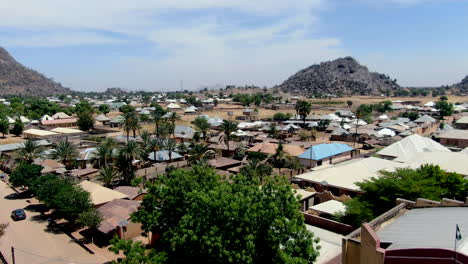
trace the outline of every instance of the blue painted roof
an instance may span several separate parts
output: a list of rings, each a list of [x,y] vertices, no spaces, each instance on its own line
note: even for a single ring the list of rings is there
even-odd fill
[[[299,158],[317,160],[319,160],[353,150],[349,145],[337,143],[332,143],[328,144],[321,144],[313,146],[297,157]]]

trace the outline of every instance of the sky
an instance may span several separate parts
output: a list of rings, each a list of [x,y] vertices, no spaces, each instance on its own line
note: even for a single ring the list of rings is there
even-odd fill
[[[280,83],[301,69],[320,62],[351,55],[372,71],[388,74],[403,86],[432,86],[449,85],[460,81],[468,72],[468,0],[235,0],[14,0],[0,0],[0,46],[4,47],[20,62],[75,90],[86,91],[102,91],[109,87],[121,87],[128,90],[171,91],[183,89],[189,90],[226,84],[272,86]]]

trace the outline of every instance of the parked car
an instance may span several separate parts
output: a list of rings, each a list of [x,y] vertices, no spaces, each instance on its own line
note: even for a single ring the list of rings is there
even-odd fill
[[[17,210],[13,210],[11,214],[12,219],[16,221],[22,220],[26,219],[26,214],[24,210],[22,209],[15,209]]]

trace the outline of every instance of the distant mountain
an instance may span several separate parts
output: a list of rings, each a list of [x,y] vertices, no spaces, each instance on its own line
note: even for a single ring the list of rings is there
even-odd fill
[[[27,68],[15,60],[4,48],[0,47],[0,95],[13,95],[36,96],[46,96],[60,94],[66,94],[71,93],[69,89],[64,87],[60,84],[34,70]]]
[[[113,87],[111,88],[107,88],[105,92],[103,93],[106,95],[112,96],[116,96],[128,94],[128,92],[121,88],[117,87]]]
[[[392,80],[388,75],[369,71],[367,67],[360,65],[353,57],[346,57],[331,61],[323,62],[319,64],[313,65],[300,71],[289,78],[277,87],[284,91],[306,95],[335,95],[339,96],[360,95],[379,95],[388,93],[401,88],[397,83],[396,79]]]

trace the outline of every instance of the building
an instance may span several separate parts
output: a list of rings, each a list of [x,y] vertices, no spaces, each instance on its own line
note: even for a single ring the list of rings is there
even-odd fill
[[[82,189],[90,193],[91,199],[92,204],[96,207],[99,207],[113,200],[118,199],[128,199],[127,195],[124,194],[114,190],[104,187],[96,183],[85,180],[78,184]]]
[[[78,119],[77,118],[73,118],[59,119],[54,118],[54,120],[44,120],[40,121],[41,125],[47,128],[66,127],[76,127]]]
[[[168,162],[182,160],[184,157],[179,154],[175,152],[171,152],[167,150],[159,150],[161,151],[151,152],[148,155],[148,159],[152,161],[159,162]]]
[[[53,115],[52,116],[52,120],[57,119],[69,119],[72,117],[63,112],[59,112]],[[48,120],[50,119],[46,119],[44,120]],[[41,121],[43,121],[42,119]]]
[[[147,193],[146,190],[141,190],[140,188],[131,186],[119,186],[114,189],[116,191],[124,194],[127,195],[130,200],[142,201],[144,197]]]
[[[239,166],[243,163],[241,161],[229,158],[221,157],[222,158],[213,159],[208,162],[209,165],[219,170],[224,170],[226,171],[231,168],[238,166]]]
[[[468,116],[464,116],[462,117],[455,122],[455,127],[459,129],[468,129]]]
[[[440,152],[450,152],[450,150],[437,142],[429,138],[414,134],[392,144],[377,152],[377,154],[384,158],[399,161],[403,161],[408,158],[413,156],[415,152],[416,153],[431,152],[435,151]]]
[[[330,165],[334,162],[340,161],[354,157],[354,149],[347,144],[335,143],[331,143],[327,144],[325,143],[313,146],[304,152],[297,156],[300,162],[304,167],[311,168],[322,165],[326,162],[329,162]]]
[[[259,114],[258,110],[250,109],[244,109],[241,116],[237,116],[236,118],[237,120],[252,121],[257,121],[259,118]]]
[[[183,142],[189,140],[190,140],[193,138],[195,131],[192,127],[183,125],[175,125],[174,132],[174,139],[175,139],[179,142]]]
[[[445,199],[441,202],[432,201],[419,198],[416,202],[401,200],[397,201],[397,206],[343,238],[342,253],[342,264],[435,264],[468,263],[468,238],[456,242],[456,228],[458,224],[460,230],[468,230],[468,224],[464,219],[468,219],[468,206],[463,202]]]
[[[441,144],[449,146],[453,146],[463,148],[468,147],[468,130],[457,129],[453,129],[453,130],[448,131],[439,135],[440,142]]]
[[[118,115],[109,121],[110,127],[118,127],[122,126],[123,122],[124,124],[125,119],[122,115]]]
[[[143,232],[141,228],[141,223],[135,223],[130,220],[131,214],[137,211],[140,206],[140,201],[129,200],[121,199],[115,199],[103,205],[97,209],[102,216],[103,219],[97,228],[97,230],[104,234],[107,239],[112,239],[115,235],[121,239],[130,239],[139,236]]]
[[[32,129],[25,130],[22,134],[24,138],[29,139],[40,139],[47,138],[60,135],[61,134],[52,131],[37,129],[32,128]]]

